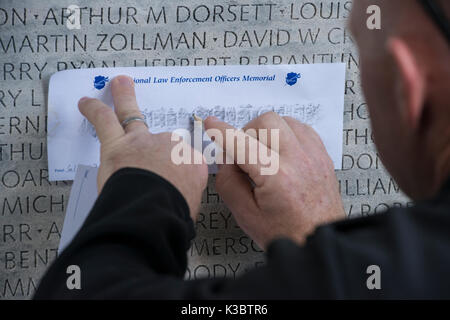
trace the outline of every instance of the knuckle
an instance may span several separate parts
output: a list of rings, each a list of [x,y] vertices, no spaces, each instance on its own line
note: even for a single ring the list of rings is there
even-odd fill
[[[268,111],[264,113],[260,116],[260,118],[265,119],[278,118],[280,117],[276,112],[272,111]]]
[[[280,119],[280,117],[276,112],[272,111],[268,111],[257,118],[259,123],[262,125],[264,125],[274,120]]]
[[[272,122],[273,124],[274,120],[277,120],[282,118],[278,115],[278,114],[273,111],[267,111],[251,121],[243,128],[244,130],[253,129],[260,129],[269,127]]]
[[[283,116],[282,118],[288,123],[293,123],[300,124],[302,123],[298,120],[290,116]]]
[[[311,137],[317,141],[321,141],[321,139],[316,130],[309,125],[305,123],[300,122],[294,119],[292,120],[288,120],[292,128],[296,131],[303,136],[307,137]]]
[[[151,135],[147,132],[143,131],[135,131],[134,131],[132,136],[131,134],[132,139],[132,143],[135,145],[141,146],[145,146],[149,144],[151,139]]]
[[[320,137],[314,128],[309,125],[304,123],[300,123],[300,127],[304,134],[314,137],[315,139],[319,139],[321,142],[321,138]]]
[[[244,130],[243,130],[246,136],[249,136],[255,139],[258,139],[258,131],[254,128],[248,127],[250,128],[244,128]]]

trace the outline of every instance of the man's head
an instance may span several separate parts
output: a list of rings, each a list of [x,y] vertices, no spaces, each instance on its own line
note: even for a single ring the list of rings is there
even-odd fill
[[[445,37],[417,0],[354,0],[350,22],[350,26],[360,51],[362,86],[369,107],[375,140],[384,164],[405,192],[414,199],[423,199],[433,196],[439,189],[450,174],[450,47]],[[368,30],[366,23],[369,16],[366,12],[369,5],[378,5],[381,9],[381,30]],[[444,0],[439,3],[444,9],[447,17],[450,17],[450,1]]]

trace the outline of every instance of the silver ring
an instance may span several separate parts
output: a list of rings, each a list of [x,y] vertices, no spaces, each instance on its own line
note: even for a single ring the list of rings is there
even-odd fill
[[[124,120],[121,124],[124,129],[125,129],[127,125],[134,121],[139,121],[144,123],[147,128],[148,128],[145,117],[141,117],[133,116],[134,117],[129,117]]]

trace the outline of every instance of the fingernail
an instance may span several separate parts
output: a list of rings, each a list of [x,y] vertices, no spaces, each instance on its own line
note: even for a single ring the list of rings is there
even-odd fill
[[[126,76],[119,76],[118,79],[118,83],[122,86],[133,86],[133,80],[130,78]]]
[[[87,96],[83,97],[79,100],[79,104],[80,103],[84,101],[89,99],[89,97],[85,97]]]

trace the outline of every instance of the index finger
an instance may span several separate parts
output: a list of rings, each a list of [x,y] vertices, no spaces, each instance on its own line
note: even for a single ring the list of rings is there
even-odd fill
[[[232,159],[238,166],[252,178],[256,185],[260,185],[259,176],[264,175],[263,172],[268,164],[262,162],[262,156],[268,156],[271,161],[274,154],[278,155],[276,151],[272,150],[253,136],[235,128],[232,126],[214,117],[208,117],[204,123],[206,132],[211,138],[214,137],[214,142],[220,146],[228,159]],[[220,136],[215,135],[211,129],[219,130]],[[276,156],[276,160],[280,159]]]

